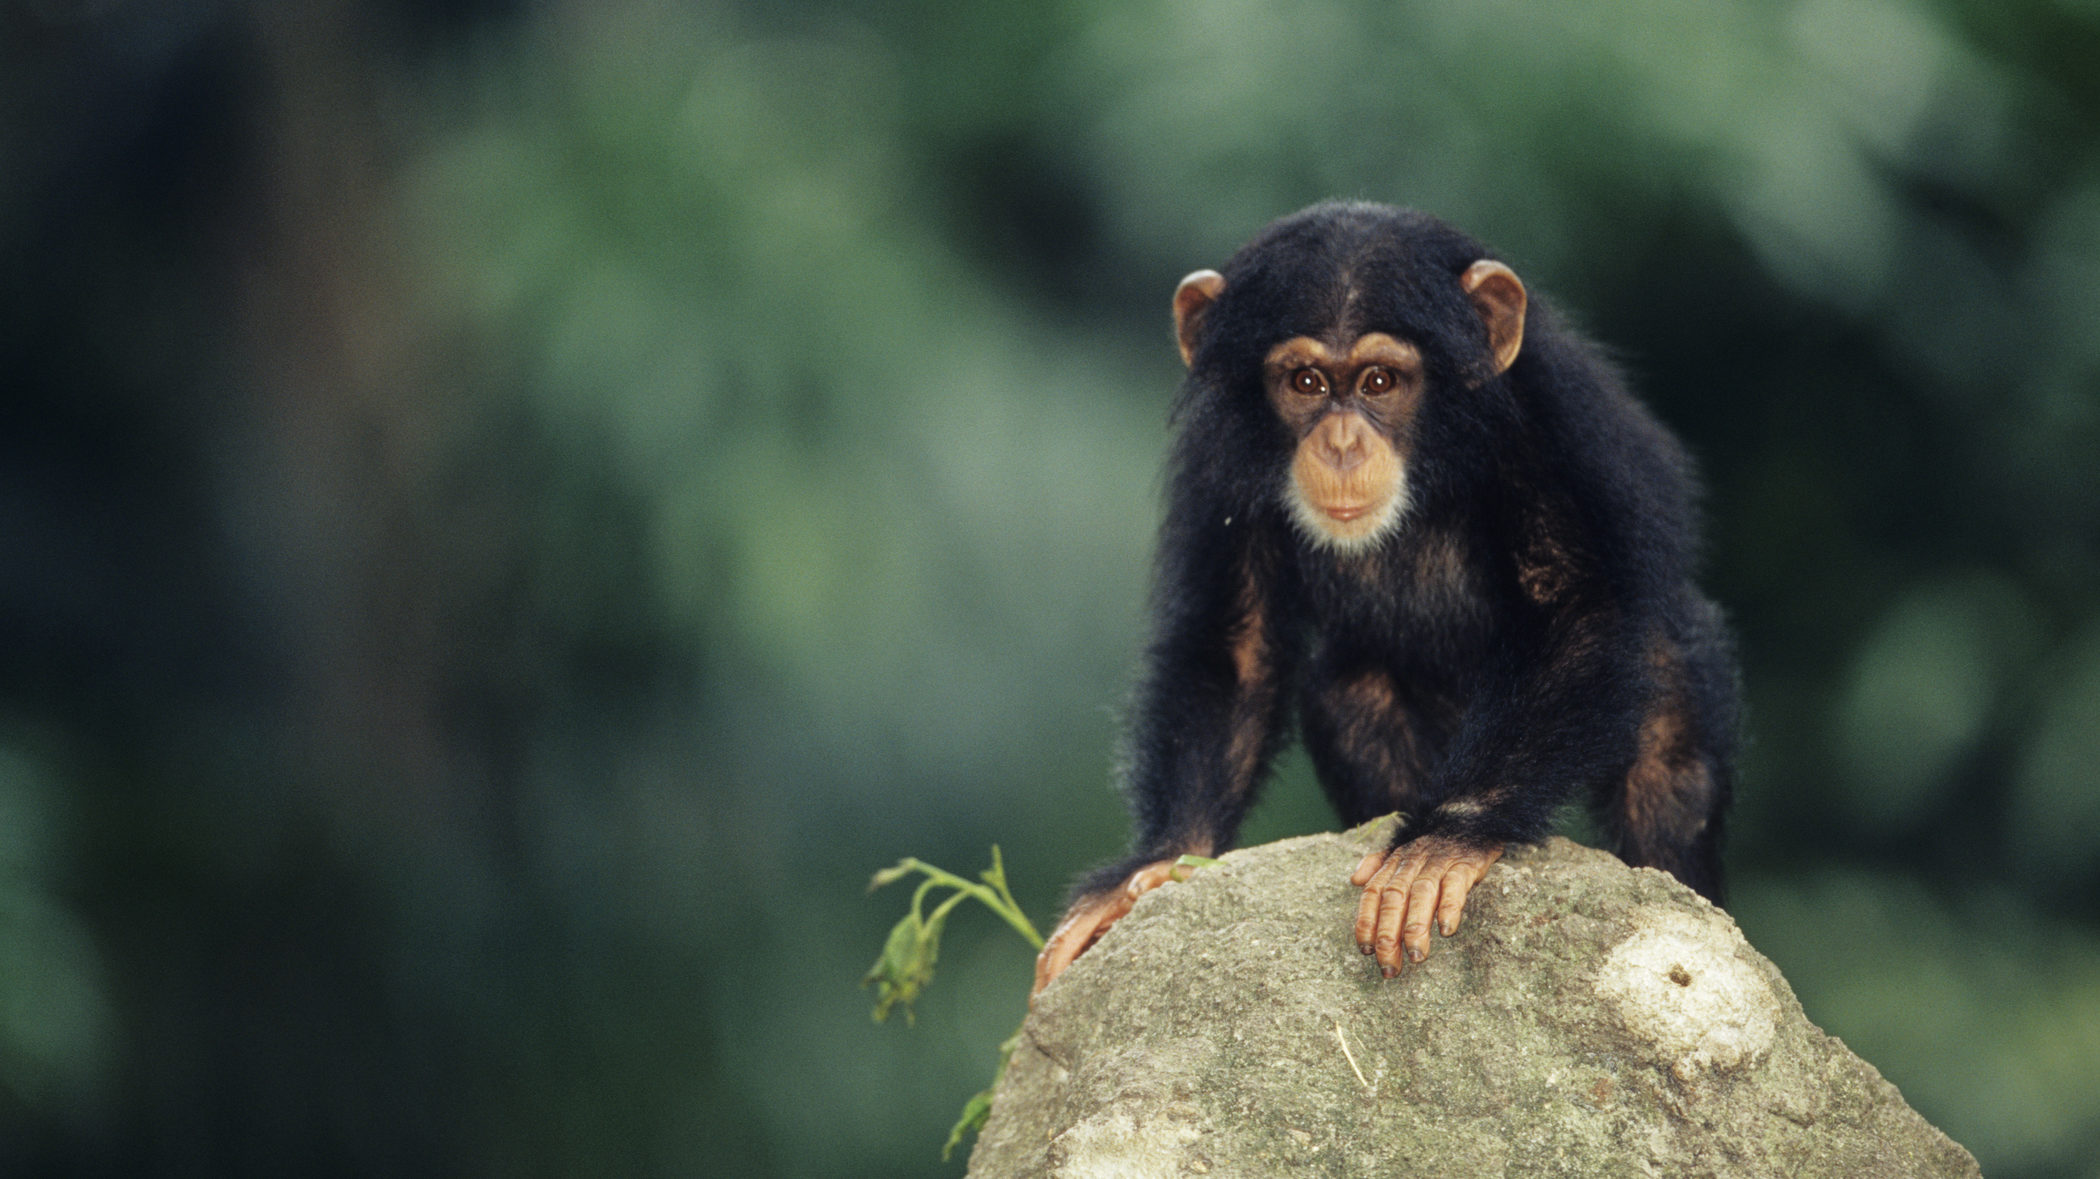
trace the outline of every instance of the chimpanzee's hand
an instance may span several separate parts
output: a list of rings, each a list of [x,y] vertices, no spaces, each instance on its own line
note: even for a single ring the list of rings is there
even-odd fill
[[[1110,926],[1127,914],[1139,897],[1174,878],[1176,862],[1173,858],[1147,864],[1133,872],[1121,885],[1107,892],[1081,898],[1047,940],[1038,957],[1031,999],[1105,933]]]
[[[1442,933],[1448,937],[1457,930],[1467,895],[1504,851],[1501,844],[1477,846],[1429,835],[1365,856],[1350,877],[1351,883],[1363,887],[1354,929],[1355,940],[1364,954],[1375,954],[1386,978],[1400,973],[1403,951],[1407,960],[1420,963],[1428,953],[1430,920],[1434,914]]]

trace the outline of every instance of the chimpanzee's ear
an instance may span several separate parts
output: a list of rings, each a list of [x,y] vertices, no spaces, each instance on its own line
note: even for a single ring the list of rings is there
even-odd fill
[[[1205,311],[1224,289],[1225,279],[1217,271],[1205,269],[1193,272],[1181,280],[1174,295],[1173,308],[1179,350],[1185,365],[1192,364],[1198,334]]]
[[[1491,376],[1507,371],[1517,358],[1522,344],[1527,295],[1522,283],[1511,269],[1501,262],[1483,259],[1472,264],[1461,276],[1461,286],[1471,300],[1487,331],[1492,365]]]

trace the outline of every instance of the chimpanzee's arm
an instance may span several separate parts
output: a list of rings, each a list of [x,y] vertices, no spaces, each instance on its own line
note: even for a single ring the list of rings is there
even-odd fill
[[[1274,554],[1264,547],[1252,520],[1205,513],[1185,494],[1170,510],[1154,602],[1155,634],[1134,704],[1126,751],[1125,787],[1137,821],[1133,853],[1088,875],[1078,885],[1067,917],[1051,937],[1038,961],[1038,991],[1128,910],[1137,897],[1167,880],[1174,861],[1184,855],[1214,856],[1230,846],[1287,729],[1285,692],[1294,637],[1280,623],[1282,607]]]

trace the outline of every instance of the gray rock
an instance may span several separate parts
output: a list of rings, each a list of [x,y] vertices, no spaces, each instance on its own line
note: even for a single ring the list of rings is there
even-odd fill
[[[1778,970],[1748,945],[1729,917],[1668,877],[1562,839],[1509,853],[1473,894],[1461,930],[1392,981],[1356,950],[1350,931],[1358,892],[1345,877],[1388,826],[1373,826],[1246,849],[1152,893],[1038,999],[970,1162],[971,1176],[1264,1176],[1287,1172],[1345,1176],[1842,1176],[1848,1179],[1979,1175],[1974,1158],[1917,1115],[1874,1069],[1810,1023]]]

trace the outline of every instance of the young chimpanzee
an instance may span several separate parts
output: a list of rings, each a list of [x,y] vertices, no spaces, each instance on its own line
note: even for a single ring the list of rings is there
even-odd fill
[[[1398,809],[1408,815],[1389,848],[1367,855],[1350,878],[1362,890],[1353,936],[1389,977],[1427,953],[1432,916],[1447,937],[1457,927],[1467,895],[1510,843],[1542,839],[1563,799],[1582,786],[1624,860],[1663,869],[1710,898],[1720,891],[1718,849],[1736,734],[1737,690],[1731,646],[1718,613],[1691,581],[1697,541],[1694,476],[1681,446],[1624,390],[1609,366],[1476,241],[1422,213],[1360,203],[1324,203],[1273,223],[1218,271],[1196,271],[1174,293],[1174,319],[1189,374],[1180,395],[1154,597],[1154,633],[1127,740],[1127,788],[1136,816],[1135,854],[1082,880],[1069,914],[1037,962],[1038,991],[1170,872],[1177,857],[1226,850],[1295,720],[1326,793],[1349,825]]]

